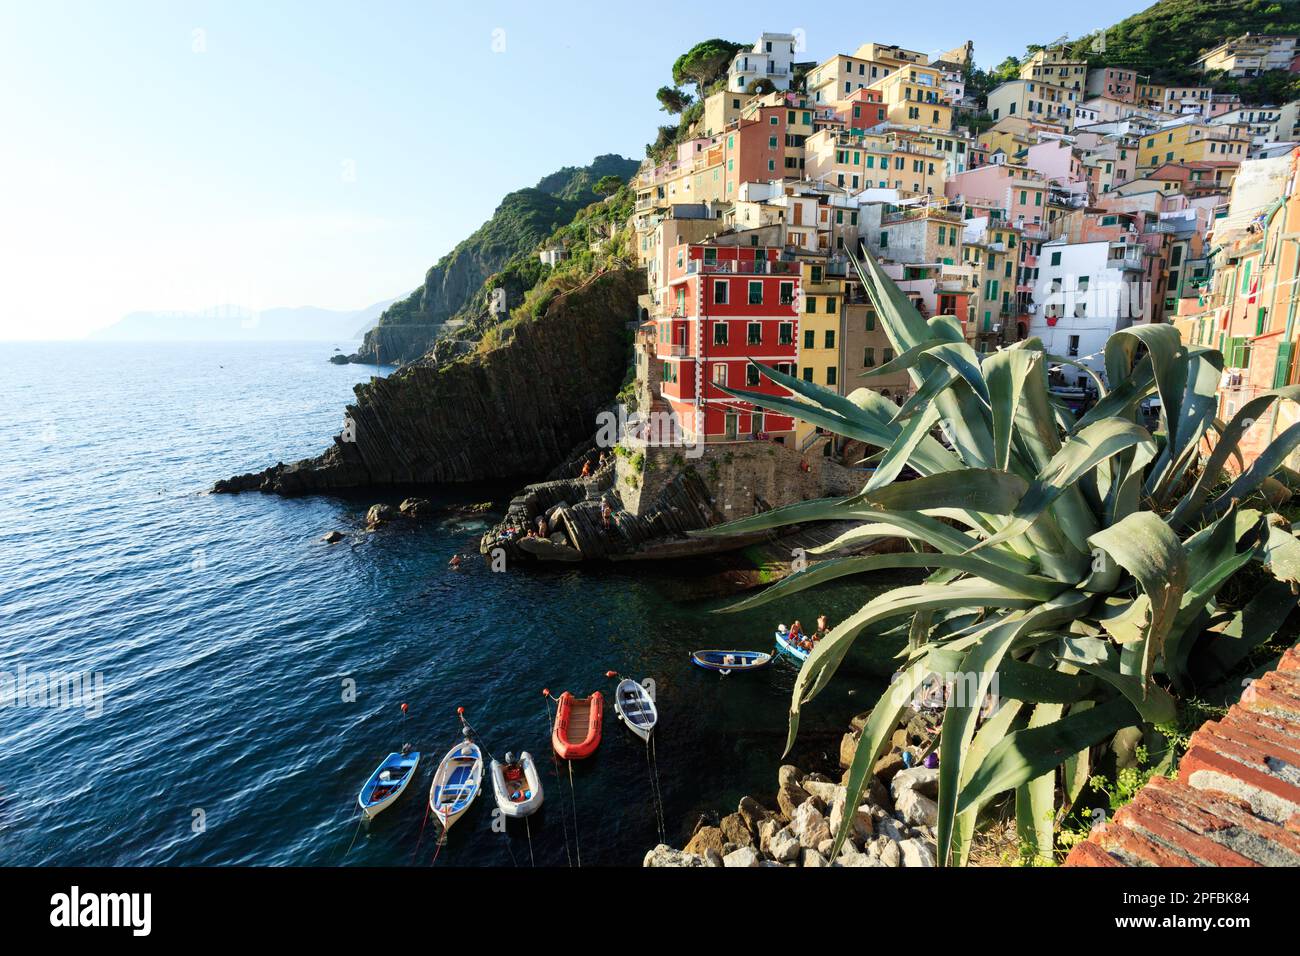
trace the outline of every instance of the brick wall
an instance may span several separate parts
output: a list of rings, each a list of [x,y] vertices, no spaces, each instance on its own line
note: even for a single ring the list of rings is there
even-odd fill
[[[1146,783],[1133,800],[1071,851],[1065,866],[1300,866],[1300,651],[1293,647],[1284,654],[1277,669],[1252,682],[1222,720],[1206,722],[1192,737],[1175,779],[1157,777]]]

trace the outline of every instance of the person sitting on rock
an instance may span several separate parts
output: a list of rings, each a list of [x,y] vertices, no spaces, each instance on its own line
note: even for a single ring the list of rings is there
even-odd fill
[[[461,564],[461,556],[457,553],[452,556],[449,562],[449,568],[454,569],[459,569]]]
[[[612,509],[608,498],[603,498],[601,506],[601,513],[602,523],[605,531],[609,531],[612,513]]]
[[[581,473],[581,478],[588,478],[591,473],[591,465],[590,458],[584,461]]]

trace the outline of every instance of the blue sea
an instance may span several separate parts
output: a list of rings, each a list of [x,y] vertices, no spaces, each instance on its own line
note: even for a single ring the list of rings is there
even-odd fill
[[[491,570],[476,558],[457,573],[445,567],[452,552],[475,552],[486,521],[453,516],[360,531],[367,506],[402,495],[287,499],[258,494],[209,495],[214,480],[318,453],[340,429],[353,386],[378,370],[327,364],[329,348],[318,343],[236,344],[0,343],[0,863],[12,865],[430,865],[504,866],[635,865],[663,834],[679,847],[702,811],[731,812],[742,794],[771,798],[783,749],[793,664],[726,678],[690,666],[688,651],[705,646],[768,648],[774,622],[826,612],[836,620],[868,599],[885,583],[856,581],[738,615],[710,614],[726,601],[683,597],[700,566]],[[442,847],[424,810],[436,761],[459,739],[458,706],[491,753],[530,750],[543,766],[546,804],[529,825],[494,826],[490,790],[455,824]],[[568,768],[551,763],[545,689],[611,693],[607,670],[655,680],[661,719],[654,738],[660,814],[646,747],[606,711],[604,741],[594,757]],[[846,666],[828,692],[808,706],[794,757],[807,766],[833,764],[848,718],[869,706],[882,683],[876,666]],[[392,808],[366,827],[358,819],[356,792],[383,756],[406,742],[424,753],[416,781]],[[507,499],[511,487],[462,487],[424,491],[441,504]],[[55,675],[89,675],[84,685],[39,693]],[[21,676],[29,693],[22,699],[3,698]],[[334,546],[320,539],[333,528],[347,536]]]

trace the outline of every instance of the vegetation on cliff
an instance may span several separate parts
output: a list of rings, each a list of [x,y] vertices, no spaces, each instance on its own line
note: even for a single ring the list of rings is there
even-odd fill
[[[567,225],[596,198],[595,186],[610,189],[610,178],[623,183],[636,171],[636,161],[612,154],[599,156],[586,167],[566,167],[541,179],[536,186],[508,193],[491,218],[428,270],[424,283],[407,297],[394,303],[383,313],[357,356],[362,360],[375,361],[375,348],[382,340],[396,341],[397,354],[390,350],[379,358],[409,362],[423,353],[448,321],[466,317],[460,314],[484,297],[485,281],[505,271],[502,281],[508,293],[519,294],[536,283],[543,273],[535,251],[553,237],[557,228]]]

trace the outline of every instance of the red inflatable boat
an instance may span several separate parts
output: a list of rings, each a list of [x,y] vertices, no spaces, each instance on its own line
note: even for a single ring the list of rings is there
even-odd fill
[[[559,698],[552,740],[555,752],[561,759],[572,760],[586,758],[596,750],[600,742],[602,733],[603,699],[601,692],[593,693],[590,698],[580,699],[565,691]]]

